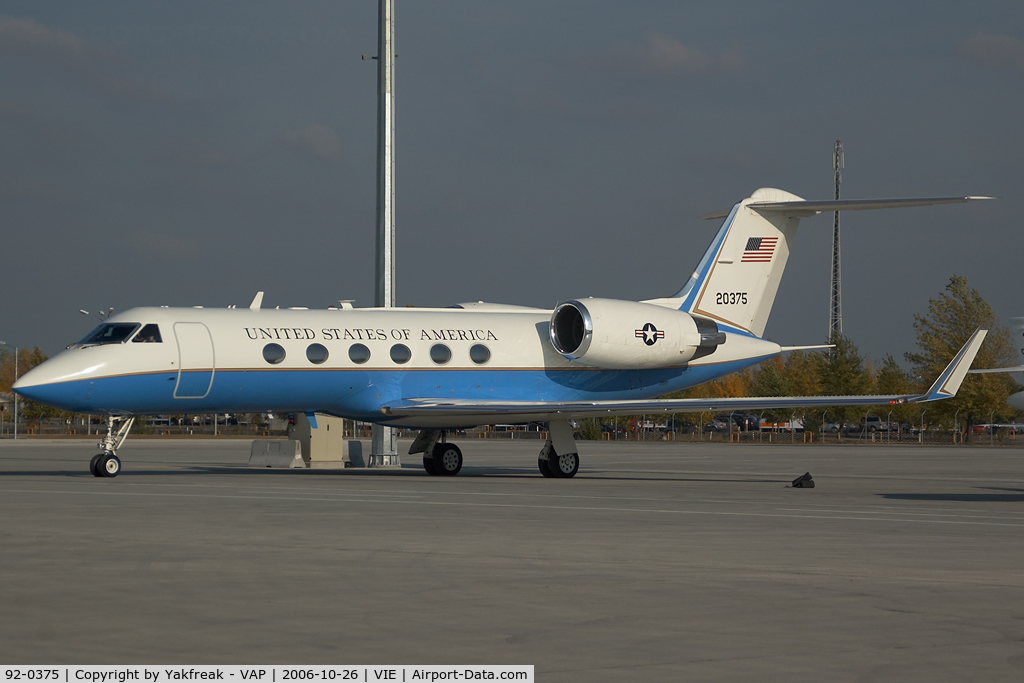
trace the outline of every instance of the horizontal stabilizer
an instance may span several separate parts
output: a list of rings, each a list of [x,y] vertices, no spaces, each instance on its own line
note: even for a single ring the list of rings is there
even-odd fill
[[[969,370],[969,374],[1007,373],[1024,372],[1024,365],[1018,365],[1018,366],[999,368],[977,369],[973,369]]]
[[[987,196],[962,196],[956,197],[885,199],[835,200],[809,201],[759,202],[748,203],[748,208],[764,213],[782,214],[803,217],[808,217],[824,212],[878,209],[907,208],[946,204],[952,204],[993,199]],[[720,219],[728,216],[729,211],[719,211],[697,217],[700,219]]]

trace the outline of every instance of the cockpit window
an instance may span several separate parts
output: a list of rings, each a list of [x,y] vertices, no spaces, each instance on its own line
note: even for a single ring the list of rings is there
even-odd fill
[[[146,324],[135,336],[132,341],[136,343],[161,343],[162,340],[158,325],[154,324]]]
[[[83,339],[79,344],[82,345],[99,345],[121,343],[127,340],[140,327],[140,323],[104,323]]]

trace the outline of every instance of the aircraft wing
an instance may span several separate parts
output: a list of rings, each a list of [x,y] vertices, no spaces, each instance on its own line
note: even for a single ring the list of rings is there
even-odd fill
[[[544,421],[559,419],[645,414],[652,415],[690,412],[747,410],[846,405],[897,405],[946,399],[955,396],[988,331],[984,328],[978,328],[928,390],[921,394],[841,396],[793,396],[714,398],[546,402],[542,401],[479,401],[429,398],[409,399],[381,408],[382,413],[400,423],[402,418],[449,418],[465,416],[468,423],[487,424],[495,421],[508,422]]]

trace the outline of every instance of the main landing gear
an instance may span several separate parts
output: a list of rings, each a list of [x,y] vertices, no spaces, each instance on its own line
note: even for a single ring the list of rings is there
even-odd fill
[[[549,422],[549,437],[538,457],[538,467],[542,475],[547,478],[572,478],[578,473],[580,461],[571,424],[566,420]],[[463,466],[462,452],[455,444],[447,443],[445,433],[441,430],[424,429],[417,436],[409,450],[410,455],[422,453],[424,470],[431,476],[456,476]]]
[[[426,472],[433,476],[456,476],[460,471],[463,464],[463,454],[457,445],[446,442],[444,433],[440,430],[422,430],[410,448],[409,454],[423,453],[423,465]]]
[[[103,440],[96,445],[102,450],[90,460],[90,472],[96,477],[116,477],[121,469],[121,463],[116,454],[117,449],[123,444],[134,422],[135,417],[108,416],[107,430]]]
[[[580,462],[571,424],[567,420],[549,422],[549,437],[541,451],[538,457],[538,469],[545,478],[573,478],[578,471]]]

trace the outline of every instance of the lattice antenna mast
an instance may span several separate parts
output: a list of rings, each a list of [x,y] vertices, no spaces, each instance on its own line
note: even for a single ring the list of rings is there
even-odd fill
[[[836,335],[842,335],[841,286],[840,214],[837,210],[834,215],[831,279],[831,294],[828,337],[829,342],[832,342]],[[836,140],[833,155],[833,163],[835,186],[835,199],[840,200],[841,171],[844,167],[844,155],[841,140]]]

